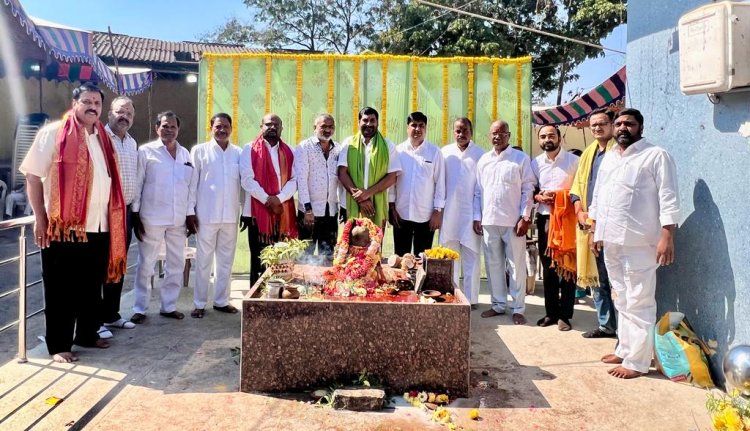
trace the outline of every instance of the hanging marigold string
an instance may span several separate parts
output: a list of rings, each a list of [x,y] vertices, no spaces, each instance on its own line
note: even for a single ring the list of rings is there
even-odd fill
[[[232,135],[231,139],[233,143],[238,144],[238,135],[240,127],[239,120],[239,102],[240,80],[240,58],[234,58],[232,63],[233,69],[232,94],[232,115],[234,126],[232,129]]]
[[[222,53],[208,52],[203,54],[203,58],[213,58],[218,59],[225,58],[258,59],[295,60],[299,59],[308,60],[327,60],[332,59],[342,61],[352,61],[358,58],[360,61],[373,60],[381,61],[385,59],[389,61],[413,61],[417,60],[421,63],[433,63],[442,64],[446,62],[451,63],[465,64],[469,63],[476,64],[492,64],[497,63],[503,65],[525,64],[532,62],[529,56],[514,58],[472,57],[459,56],[446,58],[434,57],[424,57],[404,56],[381,54],[367,54],[355,55],[333,54],[293,54],[271,53]]]
[[[360,59],[355,57],[353,64],[353,86],[352,99],[353,119],[352,123],[353,129],[353,133],[356,133],[358,129],[359,95],[360,77],[359,78],[360,70]]]
[[[467,63],[467,116],[473,123],[474,119],[474,64],[470,62],[471,63]]]
[[[412,64],[411,87],[411,108],[412,112],[417,111],[418,107],[418,62],[416,57],[413,56],[411,66]]]
[[[442,135],[442,141],[441,145],[448,143],[449,135],[448,131],[449,123],[449,71],[448,63],[444,63],[442,66]]]
[[[522,111],[522,64],[517,62],[516,66],[516,127],[518,139],[518,143],[524,148],[524,144]]]
[[[381,79],[382,83],[382,97],[380,119],[380,123],[379,129],[384,136],[388,135],[387,134],[387,92],[388,70],[388,59],[386,58],[382,60],[382,75]]]
[[[205,125],[206,133],[206,140],[211,139],[211,128],[210,119],[212,115],[213,89],[213,84],[215,61],[213,58],[209,58],[207,64],[207,73],[206,80],[207,84],[206,89],[206,121]]]
[[[265,71],[265,99],[264,114],[271,112],[271,100],[272,64],[272,56],[266,56]]]
[[[299,58],[296,62],[296,90],[295,97],[296,101],[295,106],[295,144],[301,141],[302,118],[303,92],[303,60]]]
[[[492,65],[492,79],[491,83],[492,87],[492,98],[491,117],[493,121],[498,120],[498,82],[499,68],[499,64],[496,63]]]
[[[333,114],[334,108],[334,96],[335,74],[335,62],[333,58],[329,58],[327,64],[328,79],[327,84],[327,111],[329,114]]]

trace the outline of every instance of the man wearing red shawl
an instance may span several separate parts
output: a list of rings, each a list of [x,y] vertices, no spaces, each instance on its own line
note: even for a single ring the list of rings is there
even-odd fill
[[[19,170],[26,176],[29,199],[35,214],[34,241],[41,249],[42,269],[44,286],[47,348],[54,361],[68,363],[78,359],[72,352],[73,343],[85,347],[107,348],[110,344],[97,335],[101,305],[101,291],[103,283],[120,281],[125,271],[125,206],[117,163],[110,138],[99,119],[104,101],[103,93],[93,84],[84,84],[74,90],[71,110],[64,115],[61,121],[54,122],[41,129]]]
[[[254,141],[245,145],[240,158],[240,174],[242,187],[249,196],[245,201],[241,221],[241,231],[248,229],[248,239],[251,256],[250,282],[253,286],[264,270],[260,262],[260,252],[267,246],[286,238],[297,238],[296,215],[293,198],[297,188],[293,170],[293,153],[289,146],[281,140],[282,122],[277,114],[269,113],[262,118],[260,135]]]

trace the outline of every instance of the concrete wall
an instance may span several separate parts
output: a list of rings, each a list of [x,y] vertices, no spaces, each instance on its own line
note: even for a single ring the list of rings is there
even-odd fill
[[[628,4],[628,31],[627,62],[629,93],[628,105],[641,110],[645,118],[645,136],[666,149],[674,156],[678,169],[682,209],[681,222],[676,237],[677,263],[659,271],[657,295],[659,314],[672,309],[684,312],[699,336],[706,340],[717,340],[719,346],[712,360],[712,370],[719,383],[723,382],[720,371],[722,357],[730,345],[750,343],[750,230],[747,199],[750,141],[739,133],[739,128],[750,120],[750,92],[722,95],[720,103],[712,105],[705,95],[685,96],[679,92],[679,52],[690,47],[679,47],[677,28],[678,18],[691,9],[710,3],[705,0],[631,0]]]
[[[156,139],[153,124],[157,113],[166,110],[174,110],[181,117],[181,126],[178,141],[189,148],[196,143],[197,125],[196,121],[197,85],[187,83],[183,80],[174,80],[160,79],[155,82],[150,91],[133,97],[136,109],[135,122],[130,132],[139,144]],[[6,101],[0,106],[0,180],[7,181],[14,148],[13,141],[17,118],[21,114],[40,112],[39,79],[21,79],[22,91],[26,106],[24,112],[18,112],[11,102],[8,79],[0,79],[0,100]],[[72,97],[72,90],[80,83],[58,82],[42,80],[41,95],[41,111],[49,115],[51,120],[59,119],[70,106]],[[105,108],[101,118],[106,122],[109,103],[116,96],[105,87],[101,86],[105,94]]]

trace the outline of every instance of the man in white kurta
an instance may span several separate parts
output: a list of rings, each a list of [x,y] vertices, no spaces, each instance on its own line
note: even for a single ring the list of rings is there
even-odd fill
[[[627,108],[617,113],[614,121],[616,145],[603,157],[588,217],[594,221],[591,228],[594,232],[593,250],[596,255],[602,248],[618,315],[618,343],[615,353],[602,357],[603,363],[622,364],[608,371],[617,378],[634,378],[648,372],[653,354],[653,333],[656,320],[656,271],[659,266],[672,264],[674,257],[673,235],[680,212],[676,168],[674,161],[669,153],[642,137],[643,117],[638,110]]]
[[[477,181],[476,171],[478,162],[485,151],[471,140],[473,132],[471,122],[467,117],[454,121],[453,130],[455,143],[445,146],[441,149],[445,165],[446,198],[439,241],[443,246],[458,252],[460,256],[459,260],[454,261],[454,282],[458,287],[460,271],[463,270],[463,282],[462,287],[464,294],[475,310],[477,305],[480,285],[480,262],[479,257],[482,237],[473,231],[473,214],[474,192]]]
[[[192,182],[188,207],[194,210],[197,248],[194,295],[194,309],[191,313],[192,318],[203,318],[207,304],[211,269],[215,260],[213,308],[218,311],[228,313],[237,313],[238,309],[229,303],[231,273],[237,242],[237,224],[240,208],[240,181],[239,164],[241,149],[230,142],[232,129],[231,118],[228,114],[220,113],[213,116],[211,123],[212,140],[195,146],[191,151],[193,174],[197,179]]]
[[[139,147],[136,183],[136,197],[132,204],[134,223],[134,231],[139,241],[138,261],[134,285],[135,299],[131,321],[139,325],[145,321],[151,294],[151,280],[161,244],[165,242],[166,248],[165,278],[160,288],[161,309],[160,316],[178,319],[184,318],[184,314],[176,310],[176,304],[182,284],[184,265],[184,249],[187,236],[186,221],[187,215],[194,216],[194,210],[188,208],[189,191],[193,177],[193,168],[188,150],[179,144],[177,140],[180,124],[178,116],[169,110],[157,115],[156,130],[159,139]]]
[[[477,164],[477,181],[474,197],[474,231],[478,234],[482,234],[488,280],[490,286],[492,307],[481,314],[485,318],[505,314],[508,292],[512,299],[511,306],[513,323],[519,325],[525,324],[526,263],[525,258],[526,233],[530,223],[531,201],[535,179],[530,167],[529,157],[523,152],[510,147],[509,142],[510,134],[508,124],[503,121],[494,121],[489,129],[493,150],[483,155]],[[510,284],[506,284],[506,261],[509,271]]]
[[[442,221],[442,213],[445,203],[445,173],[443,157],[439,147],[425,140],[427,129],[427,118],[422,112],[412,112],[407,119],[407,129],[408,139],[397,146],[396,150],[402,170],[394,186],[389,189],[389,219],[394,228],[393,234],[395,254],[402,255],[412,252],[417,256],[432,246],[435,230],[440,228]]]

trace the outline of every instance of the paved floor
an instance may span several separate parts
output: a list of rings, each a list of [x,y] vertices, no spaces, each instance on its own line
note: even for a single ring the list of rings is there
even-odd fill
[[[131,330],[116,331],[110,350],[78,349],[80,361],[74,364],[52,364],[43,345],[35,343],[35,333],[30,333],[29,363],[6,362],[0,369],[0,430],[174,430],[411,430],[446,429],[430,423],[426,414],[402,403],[381,413],[357,413],[337,411],[300,402],[306,395],[272,396],[239,393],[239,358],[236,352],[240,342],[240,316],[217,313],[208,307],[205,318],[179,321],[163,318],[151,311],[145,324]],[[486,306],[472,313],[471,398],[456,400],[450,407],[458,425],[467,430],[707,430],[711,426],[704,407],[705,391],[669,381],[652,372],[649,376],[630,381],[619,380],[606,375],[607,366],[597,360],[613,348],[613,340],[584,340],[579,333],[594,327],[595,316],[590,303],[576,306],[573,331],[564,334],[553,327],[513,326],[508,315],[484,320],[478,316]],[[529,321],[536,321],[543,313],[543,298],[533,295],[527,299]],[[249,285],[247,279],[236,278],[233,284],[233,303],[238,306]],[[192,288],[184,288],[178,306],[185,313],[191,310]],[[468,408],[480,407],[481,421],[468,420]],[[129,310],[133,300],[131,291],[123,296],[123,310]],[[479,301],[490,302],[485,290]],[[51,397],[63,399],[57,405]],[[150,309],[159,307],[154,299]]]

